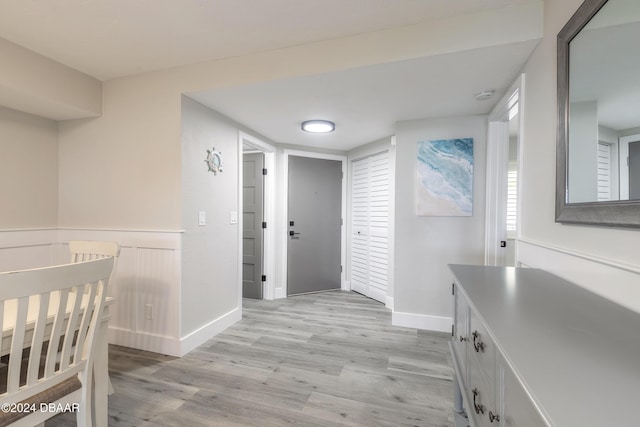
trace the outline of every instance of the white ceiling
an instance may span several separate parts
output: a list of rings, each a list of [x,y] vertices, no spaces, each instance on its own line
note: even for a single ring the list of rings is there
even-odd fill
[[[332,39],[516,4],[531,3],[531,0],[175,0],[116,0],[102,1],[80,0],[3,0],[0,16],[0,37],[4,38],[102,80],[195,63]],[[480,49],[240,87],[224,88],[204,93],[188,94],[195,99],[276,142],[346,150],[394,134],[394,122],[418,118],[487,113],[513,79],[535,47],[535,42],[521,42]],[[299,122],[313,118],[326,118],[336,122],[337,130],[331,135],[313,136],[299,131]],[[474,100],[473,94],[487,89],[497,90],[493,100],[480,102]]]
[[[513,4],[524,3],[528,0],[202,0],[1,0],[0,37],[4,38],[102,80],[194,63],[337,38]]]
[[[460,115],[486,114],[501,97],[535,46],[534,41],[422,58],[316,75],[190,94],[195,100],[247,126],[276,142],[345,150],[394,134],[395,122],[430,117],[441,117]],[[308,134],[300,129],[301,122],[310,119],[327,119],[336,122],[336,132],[320,135]],[[485,101],[476,101],[473,95],[487,89],[497,90],[493,99]]]

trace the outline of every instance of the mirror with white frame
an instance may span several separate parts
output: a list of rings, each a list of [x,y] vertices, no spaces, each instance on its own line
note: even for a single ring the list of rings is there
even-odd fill
[[[640,2],[636,0],[586,0],[558,35],[558,134],[556,218],[557,222],[582,223],[615,226],[640,226]]]

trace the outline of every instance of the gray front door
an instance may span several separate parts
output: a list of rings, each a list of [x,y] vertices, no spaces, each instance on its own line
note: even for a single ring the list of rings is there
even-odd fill
[[[262,243],[263,231],[262,227],[263,215],[263,177],[264,153],[259,153],[243,154],[243,278],[243,298],[263,299],[262,272]]]
[[[629,144],[629,200],[636,200],[640,199],[640,142],[633,142]]]
[[[289,156],[288,189],[288,266],[287,295],[341,289],[341,241],[342,165],[341,161]]]

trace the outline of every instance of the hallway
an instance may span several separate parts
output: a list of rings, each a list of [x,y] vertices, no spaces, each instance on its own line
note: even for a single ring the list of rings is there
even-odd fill
[[[302,425],[311,426],[452,426],[452,371],[447,344],[450,335],[391,326],[391,313],[381,304],[355,293],[337,291],[307,295],[272,301],[244,300],[244,319],[181,359],[112,346],[110,350],[110,368],[116,394],[110,397],[109,426],[215,426],[219,425],[258,426]],[[52,420],[47,426],[67,426],[65,416]]]

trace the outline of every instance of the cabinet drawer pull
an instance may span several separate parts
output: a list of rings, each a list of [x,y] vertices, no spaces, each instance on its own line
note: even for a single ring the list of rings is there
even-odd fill
[[[475,330],[472,335],[473,337],[473,342],[474,348],[476,352],[480,352],[480,351],[484,352],[484,344],[483,342],[479,340],[479,333]]]
[[[479,395],[480,394],[477,388],[472,389],[473,397],[473,403],[476,414],[484,414],[484,406],[481,404],[476,402],[476,399]]]
[[[491,411],[490,410],[488,416],[491,423],[495,422],[493,421],[500,422],[500,418],[498,414],[491,413],[493,412]]]

